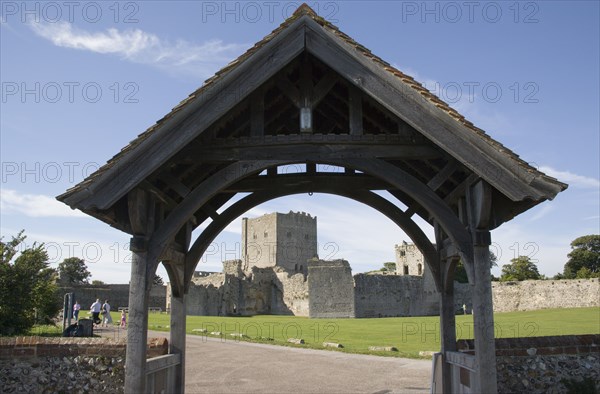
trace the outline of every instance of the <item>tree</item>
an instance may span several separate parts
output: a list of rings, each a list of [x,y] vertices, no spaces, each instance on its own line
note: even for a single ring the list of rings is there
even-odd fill
[[[600,276],[600,235],[586,235],[577,238],[571,242],[572,251],[568,255],[569,259],[564,267],[563,276],[569,279],[576,278],[586,278]],[[580,270],[584,270],[580,274]]]
[[[20,246],[26,238],[22,231],[9,242],[3,242],[0,237],[0,335],[12,335],[25,333],[36,323],[51,323],[61,307],[61,300],[57,292],[56,279],[56,271],[49,267],[48,256],[42,244],[34,243],[32,247],[24,249],[16,258]]]
[[[158,276],[160,275],[155,274],[154,277],[153,281],[153,285],[158,286],[162,286],[164,283],[162,277]]]
[[[104,282],[100,280],[93,280],[91,283],[92,285],[97,286],[105,285],[105,282]]]
[[[542,279],[535,263],[527,256],[518,256],[517,258],[511,259],[511,264],[503,265],[500,281],[520,281],[533,279],[534,280]]]
[[[396,263],[394,262],[386,262],[383,264],[386,271],[391,272],[395,272],[396,270]]]
[[[454,276],[454,280],[460,283],[468,283],[468,276],[465,268],[461,258],[457,264],[455,270]],[[490,252],[490,269],[496,266],[497,266],[497,259],[496,255],[492,252]]]
[[[58,270],[60,281],[63,285],[76,285],[89,284],[88,280],[91,274],[88,270],[83,259],[76,257],[71,257],[63,260],[58,266]]]

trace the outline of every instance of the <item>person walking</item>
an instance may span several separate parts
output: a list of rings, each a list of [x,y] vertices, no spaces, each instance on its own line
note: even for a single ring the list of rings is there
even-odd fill
[[[74,305],[73,306],[73,316],[75,321],[78,321],[79,312],[81,308],[81,305],[79,304],[77,300],[76,300]]]
[[[101,309],[101,304],[99,299],[95,299],[97,300],[90,306],[90,310],[92,314],[93,323],[97,325],[101,323],[99,316]]]
[[[110,312],[111,308],[109,302],[108,304],[108,300],[105,300],[105,302],[102,306],[103,322],[102,326],[105,327],[103,326],[109,327],[113,322]]]
[[[120,326],[123,330],[124,329],[126,328],[127,320],[125,309],[121,311],[121,317]]]

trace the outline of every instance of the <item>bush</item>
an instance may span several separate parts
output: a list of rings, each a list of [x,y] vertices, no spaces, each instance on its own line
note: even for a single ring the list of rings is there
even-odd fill
[[[35,244],[31,247],[25,249],[16,257],[19,245],[24,241],[25,237],[22,231],[9,242],[4,243],[0,237],[0,335],[13,335],[26,333],[35,323],[44,324],[51,324],[61,307],[61,300],[57,293],[56,276],[56,271],[49,267],[47,254],[42,245]]]

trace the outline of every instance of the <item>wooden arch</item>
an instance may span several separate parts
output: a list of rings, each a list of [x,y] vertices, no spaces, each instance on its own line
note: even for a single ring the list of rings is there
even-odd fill
[[[290,185],[283,182],[276,182],[272,190],[254,192],[238,201],[220,214],[216,220],[212,221],[196,240],[186,256],[184,285],[189,286],[191,277],[200,259],[215,238],[235,219],[249,210],[263,203],[277,198],[296,194],[311,193],[325,193],[345,197],[364,204],[376,210],[386,216],[402,229],[415,243],[424,255],[427,264],[435,273],[439,268],[437,264],[438,254],[434,246],[415,222],[408,217],[396,205],[377,194],[367,190],[357,190],[347,189],[331,186],[329,179],[309,185]],[[437,275],[434,279],[439,291],[439,280]]]
[[[467,356],[456,355],[453,301],[453,269],[459,257],[464,261],[472,288],[474,310],[475,356],[467,361],[474,374],[471,391],[496,393],[495,351],[489,261],[490,231],[530,208],[556,196],[568,186],[536,170],[478,128],[406,74],[402,73],[314,13],[308,6],[302,5],[287,21],[223,69],[89,177],[57,199],[131,235],[132,262],[125,392],[134,393],[145,392],[148,293],[157,264],[165,262],[172,286],[170,354],[179,360],[172,392],[183,392],[185,355],[185,294],[193,271],[206,243],[240,212],[278,196],[311,191],[342,195],[373,207],[404,229],[426,256],[440,293],[442,388],[446,393],[459,388],[448,360]],[[416,214],[436,229],[435,246],[411,220]],[[277,173],[277,167],[291,163],[303,163],[307,171],[294,177]],[[344,170],[341,174],[329,174],[318,171],[317,163],[332,164]],[[374,193],[380,190],[387,191],[409,209],[402,210],[393,202]],[[193,244],[191,232],[210,218],[212,222]],[[219,209],[241,192],[252,193],[219,214]]]

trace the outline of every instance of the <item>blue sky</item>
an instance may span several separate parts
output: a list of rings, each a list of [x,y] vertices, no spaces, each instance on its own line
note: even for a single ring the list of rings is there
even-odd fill
[[[29,243],[45,241],[54,267],[67,256],[84,257],[95,280],[125,284],[129,279],[128,236],[55,201],[54,197],[83,179],[202,84],[204,80],[278,26],[300,4],[296,2],[193,2],[189,1],[103,2],[37,2],[1,1],[1,80],[2,86],[0,130],[1,176],[0,235],[7,238],[25,228]],[[536,167],[570,185],[568,190],[493,231],[493,249],[502,265],[518,255],[526,255],[537,261],[540,272],[550,276],[562,270],[573,239],[584,234],[600,233],[600,80],[600,11],[598,2],[411,2],[322,1],[309,3],[316,11],[373,52],[421,82],[482,129]],[[319,251],[322,258],[346,258],[356,273],[381,267],[383,261],[394,261],[394,244],[409,239],[388,220],[369,208],[341,197],[300,195],[269,201],[244,215],[252,217],[274,211],[306,211],[318,217]],[[217,239],[197,269],[219,272],[221,260],[239,257],[240,220],[236,221]],[[421,222],[427,234],[433,237],[430,227]],[[166,279],[162,266],[159,273]]]

